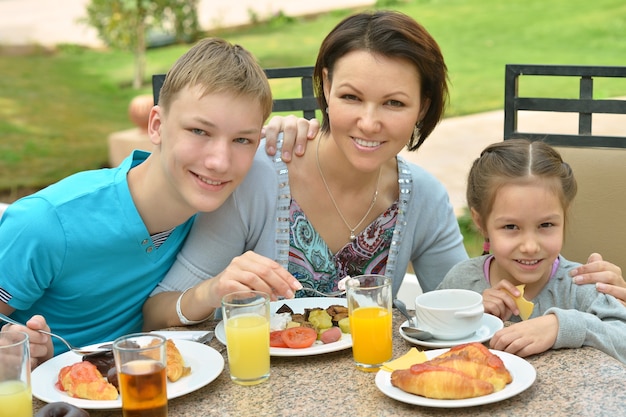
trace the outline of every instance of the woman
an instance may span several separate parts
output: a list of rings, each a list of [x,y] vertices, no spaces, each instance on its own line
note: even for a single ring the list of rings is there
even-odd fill
[[[409,263],[413,266],[423,290],[433,290],[452,266],[467,258],[457,221],[443,185],[425,170],[402,159],[398,154],[406,145],[410,150],[417,150],[441,119],[448,96],[446,65],[437,43],[422,26],[406,15],[390,11],[354,14],[338,24],[322,42],[314,71],[316,94],[323,116],[321,132],[308,146],[310,150],[287,166],[278,158],[270,161],[261,149],[251,173],[233,196],[233,205],[217,212],[199,217],[176,263],[144,308],[147,328],[190,323],[204,318],[220,305],[220,296],[231,291],[250,288],[273,293],[273,288],[262,279],[263,273],[284,266],[304,286],[328,292],[337,288],[338,281],[348,274],[379,273],[392,277],[395,298]],[[170,320],[154,320],[164,308],[164,302],[171,313],[175,302],[184,319],[170,314]],[[278,263],[269,263],[260,254],[276,259]],[[301,296],[314,295],[307,292],[298,292]]]
[[[293,296],[294,292],[277,290],[264,277],[286,268],[300,282],[291,288],[312,287],[324,292],[335,291],[342,276],[376,272],[392,278],[395,299],[408,266],[412,266],[424,291],[434,290],[452,266],[467,258],[459,228],[445,189],[431,174],[397,156],[404,146],[413,151],[418,149],[441,119],[448,96],[446,65],[437,43],[423,27],[406,15],[390,11],[354,14],[338,24],[322,42],[314,71],[316,94],[323,116],[321,132],[307,145],[309,152],[285,165],[280,158],[269,159],[263,150],[259,151],[251,172],[229,201],[219,211],[199,215],[173,267],[144,306],[145,328],[150,329],[198,322],[209,317],[225,293],[251,288],[276,295]],[[308,291],[296,291],[297,296],[316,295]]]

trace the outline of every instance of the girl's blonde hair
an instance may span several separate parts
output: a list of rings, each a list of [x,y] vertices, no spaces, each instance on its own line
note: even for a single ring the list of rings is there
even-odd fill
[[[566,221],[569,208],[577,193],[577,185],[572,169],[555,149],[546,143],[539,141],[532,142],[524,139],[514,139],[492,144],[483,150],[479,158],[474,161],[469,173],[466,196],[469,208],[475,211],[483,223],[490,214],[498,191],[502,186],[509,184],[529,184],[542,179],[549,184],[553,184],[554,192],[558,197],[563,208]],[[480,227],[484,229],[484,223]]]
[[[264,120],[269,116],[272,110],[272,95],[270,85],[264,72],[252,54],[239,45],[235,45],[219,38],[207,38],[198,42],[187,52],[179,58],[167,74],[159,95],[159,105],[167,112],[172,102],[180,91],[188,87],[202,86],[203,94],[221,93],[225,92],[258,100],[262,108]]]

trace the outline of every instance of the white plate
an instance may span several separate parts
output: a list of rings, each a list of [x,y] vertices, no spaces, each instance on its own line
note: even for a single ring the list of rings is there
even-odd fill
[[[353,347],[351,335],[342,333],[342,338],[335,343],[324,344],[318,341],[309,348],[296,349],[288,348],[278,348],[270,347],[270,356],[309,356],[333,352]],[[282,305],[286,304],[296,313],[303,313],[306,308],[326,308],[332,305],[338,305],[347,306],[347,300],[344,298],[320,297],[306,297],[302,298],[298,298],[273,302],[270,303],[270,314],[273,315]],[[223,321],[217,324],[215,331],[216,338],[223,344],[226,345],[226,336]]]
[[[446,400],[432,399],[408,393],[398,388],[391,385],[391,373],[384,370],[379,370],[375,378],[375,382],[380,391],[389,397],[399,401],[411,404],[429,407],[448,408],[456,408],[483,405],[501,401],[514,396],[522,392],[531,386],[534,382],[536,378],[536,371],[532,365],[524,359],[512,354],[499,351],[489,350],[500,357],[511,374],[513,379],[505,388],[497,392],[487,395],[473,398],[456,400]],[[449,349],[436,349],[438,350],[425,351],[427,358],[431,359],[447,351]]]
[[[434,348],[442,348],[451,347],[460,344],[474,342],[482,343],[490,339],[496,332],[504,327],[502,320],[495,316],[485,313],[481,320],[481,326],[471,335],[465,338],[454,340],[443,340],[434,338],[426,341],[412,338],[405,334],[401,327],[408,326],[408,321],[403,322],[399,329],[400,335],[406,340],[412,343],[422,346]]]
[[[184,358],[186,366],[191,366],[191,374],[174,382],[167,382],[167,391],[168,399],[173,399],[194,391],[206,385],[216,379],[221,373],[224,367],[224,360],[221,354],[209,346],[188,340],[176,340],[175,343]],[[81,356],[71,352],[66,352],[45,362],[33,370],[31,378],[32,392],[35,397],[48,403],[61,401],[69,403],[84,409],[112,409],[121,408],[121,399],[106,401],[99,401],[75,398],[55,387],[61,368],[82,361]]]

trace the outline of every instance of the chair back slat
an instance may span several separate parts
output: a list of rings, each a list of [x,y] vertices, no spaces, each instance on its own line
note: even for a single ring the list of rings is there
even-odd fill
[[[602,78],[626,78],[626,67],[547,65],[507,65],[505,79],[505,106],[504,139],[523,138],[543,141],[551,144],[557,148],[566,162],[571,166],[578,183],[578,192],[570,212],[562,254],[570,260],[585,263],[589,255],[594,252],[602,254],[605,259],[615,263],[624,269],[626,265],[626,198],[626,119],[620,136],[610,136],[603,134],[593,134],[593,115],[626,115],[626,99],[593,99],[594,82]],[[573,77],[578,80],[578,99],[525,97],[519,95],[520,79],[528,80],[533,76]],[[554,113],[553,119],[562,118],[558,113],[567,113],[575,115],[571,117],[572,129],[576,134],[542,132],[547,126],[534,126],[528,131],[519,131],[518,124],[520,111],[549,112]],[[578,116],[577,126],[574,116]]]
[[[273,112],[302,112],[303,117],[310,119],[314,118],[318,105],[314,95],[313,80],[313,66],[302,66],[298,67],[270,68],[264,70],[268,79],[301,78],[300,83],[301,97],[273,99]],[[158,104],[159,93],[165,79],[165,74],[153,74],[152,80],[154,103]]]

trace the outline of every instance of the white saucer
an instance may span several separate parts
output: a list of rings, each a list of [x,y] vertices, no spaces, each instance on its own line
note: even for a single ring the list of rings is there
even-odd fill
[[[471,335],[462,339],[452,340],[441,340],[436,338],[424,341],[412,338],[405,334],[401,327],[409,325],[408,321],[403,322],[400,327],[399,332],[402,337],[409,342],[415,344],[422,346],[436,348],[445,348],[455,346],[459,344],[474,342],[482,343],[490,339],[496,332],[504,327],[502,320],[495,316],[485,313],[481,320],[481,326]]]

